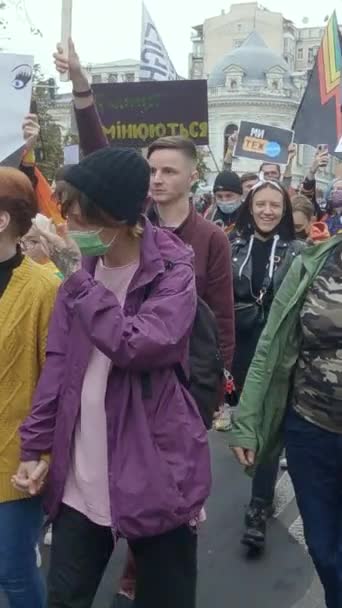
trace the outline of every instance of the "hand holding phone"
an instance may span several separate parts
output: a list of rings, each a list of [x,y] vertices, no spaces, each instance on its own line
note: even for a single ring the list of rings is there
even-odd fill
[[[318,168],[324,168],[328,165],[329,161],[329,148],[328,144],[320,144],[317,149],[316,157],[317,157],[318,164]]]
[[[312,164],[309,170],[309,175],[310,179],[314,179],[315,175],[319,168],[323,168],[327,166],[329,162],[329,153],[327,144],[321,144],[317,146],[315,154],[313,159]]]

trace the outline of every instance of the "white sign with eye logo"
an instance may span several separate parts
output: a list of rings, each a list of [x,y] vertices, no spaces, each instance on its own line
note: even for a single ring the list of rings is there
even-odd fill
[[[0,117],[1,125],[0,148],[0,162],[15,154],[24,144],[22,128],[23,121],[26,115],[29,111],[32,91],[33,61],[33,56],[2,53],[0,51]]]

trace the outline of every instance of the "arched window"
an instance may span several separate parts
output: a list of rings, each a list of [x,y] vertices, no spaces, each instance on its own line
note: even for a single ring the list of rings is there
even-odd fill
[[[229,137],[233,134],[238,131],[238,126],[236,125],[237,124],[231,123],[227,125],[224,131],[224,158],[225,158],[228,148],[228,143]]]
[[[236,90],[237,88],[237,81],[235,80],[231,80],[230,82],[230,86],[231,90]]]
[[[272,89],[274,90],[278,90],[279,86],[279,85],[278,81],[274,80],[272,83]]]

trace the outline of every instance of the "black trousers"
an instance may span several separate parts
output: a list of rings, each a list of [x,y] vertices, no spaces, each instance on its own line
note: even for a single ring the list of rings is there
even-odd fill
[[[48,608],[91,608],[94,597],[114,548],[113,536],[110,528],[100,526],[93,523],[77,511],[63,505],[53,527],[50,568],[48,579]],[[196,608],[197,551],[197,533],[188,526],[183,526],[175,530],[162,535],[128,542],[135,559],[137,572],[135,608]]]

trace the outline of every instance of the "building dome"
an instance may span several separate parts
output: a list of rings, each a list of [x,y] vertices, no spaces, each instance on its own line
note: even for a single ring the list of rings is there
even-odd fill
[[[244,76],[244,80],[264,82],[267,72],[276,67],[281,68],[286,79],[290,82],[290,75],[288,66],[284,59],[269,48],[265,43],[258,33],[254,31],[248,37],[241,46],[228,53],[213,69],[209,77],[208,82],[208,87],[224,87],[226,82],[227,70],[234,67],[238,68],[243,71]]]

